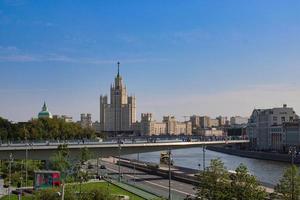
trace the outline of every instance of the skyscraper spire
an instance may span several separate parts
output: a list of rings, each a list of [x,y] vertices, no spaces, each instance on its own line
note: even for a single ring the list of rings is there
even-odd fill
[[[118,67],[118,72],[117,77],[121,76],[120,75],[120,62],[117,63]]]

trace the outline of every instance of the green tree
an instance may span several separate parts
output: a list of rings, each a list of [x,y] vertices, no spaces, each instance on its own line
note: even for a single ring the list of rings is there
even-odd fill
[[[89,160],[90,158],[91,160],[92,155],[88,148],[86,147],[85,147],[81,149],[80,152],[80,164],[83,165],[84,163],[85,162]]]
[[[278,184],[275,188],[275,194],[277,197],[278,198],[284,200],[298,200],[300,196],[300,181],[299,170],[297,166],[294,165],[292,166],[286,170],[282,178]]]
[[[215,160],[211,160],[210,166],[206,168],[206,170],[205,171],[200,173],[199,176],[199,184],[197,188],[197,192],[196,194],[198,198],[198,199],[209,200],[227,200],[231,199],[230,192],[230,185],[229,174],[226,169],[223,162],[219,159],[213,159]]]
[[[50,159],[52,165],[52,169],[57,170],[61,172],[62,178],[65,178],[67,174],[67,171],[70,169],[71,165],[69,157],[69,151],[67,145],[62,145],[58,146],[58,152],[53,155]]]
[[[246,166],[242,164],[238,166],[236,170],[235,169],[236,174],[231,175],[231,194],[234,199],[245,200],[263,200],[265,199],[267,195],[266,191],[262,188],[256,178],[250,174]]]

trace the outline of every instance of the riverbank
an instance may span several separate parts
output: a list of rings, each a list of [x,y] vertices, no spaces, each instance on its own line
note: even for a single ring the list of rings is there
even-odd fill
[[[169,178],[169,170],[168,166],[163,165],[159,165],[155,163],[147,162],[143,162],[135,160],[130,159],[122,158],[119,165],[123,166],[136,169],[142,171],[146,173],[155,174],[159,176],[163,177],[167,179]],[[198,180],[197,175],[201,170],[197,170],[189,168],[174,165],[170,167],[171,173],[172,171],[171,176],[172,180],[176,180],[185,183],[195,186],[199,184]],[[274,191],[274,186],[275,185],[261,181],[260,182],[264,189],[265,188],[268,193],[273,193]],[[116,164],[120,162],[116,161]]]
[[[273,161],[283,162],[290,163],[291,161],[291,156],[287,154],[273,153],[269,152],[253,151],[242,150],[230,148],[219,146],[208,146],[207,149],[213,151],[227,154],[232,155],[249,158],[264,160],[268,160]],[[299,164],[300,164],[300,157],[296,157],[294,160],[294,163]]]

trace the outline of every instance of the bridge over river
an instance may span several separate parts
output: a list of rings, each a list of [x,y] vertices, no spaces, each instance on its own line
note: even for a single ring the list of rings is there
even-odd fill
[[[57,143],[53,142],[31,143],[7,144],[2,144],[0,147],[0,159],[3,160],[9,159],[11,153],[14,159],[26,159],[24,158],[35,160],[49,160],[51,156],[57,152],[60,145],[67,144],[70,154],[71,159],[78,157],[79,154],[82,148],[86,148],[90,151],[93,158],[133,154],[168,150],[169,149],[183,149],[190,148],[213,145],[236,144],[249,143],[249,140],[225,140],[203,141],[195,140],[187,141],[178,140],[166,140],[151,142],[143,140],[138,141],[138,140],[130,142],[119,142],[115,141],[107,142],[71,142]]]

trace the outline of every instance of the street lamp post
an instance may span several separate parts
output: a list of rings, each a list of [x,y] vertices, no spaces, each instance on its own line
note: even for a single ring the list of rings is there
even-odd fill
[[[9,159],[9,186],[8,190],[9,200],[11,199],[11,169],[13,160],[13,156],[11,152],[10,154]]]
[[[203,171],[205,171],[205,161],[206,159],[205,158],[206,148],[204,144],[203,146]]]
[[[99,155],[97,158],[97,176],[99,176]]]
[[[119,176],[118,177],[118,181],[121,182],[121,172],[120,161],[121,147],[121,141],[119,138],[118,142],[119,140],[118,144],[119,142],[118,147],[118,162],[119,160],[118,165],[118,172]]]
[[[136,172],[135,161],[133,159],[133,166],[134,170],[133,177],[134,185],[136,181]]]
[[[168,163],[169,177],[169,193],[168,200],[171,200],[171,149],[169,148],[168,152],[169,160],[168,158]]]
[[[28,156],[28,147],[27,132],[25,125],[24,127],[25,143],[25,148],[26,146],[25,151],[25,187],[29,186],[27,185],[28,181],[28,162],[27,164]]]
[[[289,146],[289,155],[291,155],[291,163],[293,167],[294,164],[294,159],[295,159],[297,154],[297,150],[295,146],[291,146],[290,148]],[[291,176],[292,186],[292,200],[294,200],[295,187],[294,180],[294,176],[292,172]]]
[[[25,187],[29,186],[28,185],[28,143],[26,143],[25,158]]]

